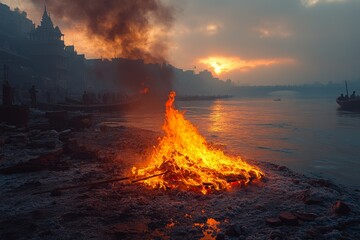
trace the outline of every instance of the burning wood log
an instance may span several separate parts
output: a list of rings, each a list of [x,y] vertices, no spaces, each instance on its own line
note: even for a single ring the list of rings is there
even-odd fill
[[[167,172],[162,172],[164,173],[157,174],[150,176],[137,179],[133,177],[129,177],[115,178],[107,180],[91,182],[83,184],[77,185],[67,186],[56,188],[49,190],[37,192],[36,192],[31,195],[37,195],[47,193],[59,192],[60,191],[74,189],[89,187],[94,187],[99,185],[106,184],[114,182],[124,181],[126,180],[130,180],[130,184],[136,183],[142,181],[144,181],[148,179],[161,176],[167,174]]]

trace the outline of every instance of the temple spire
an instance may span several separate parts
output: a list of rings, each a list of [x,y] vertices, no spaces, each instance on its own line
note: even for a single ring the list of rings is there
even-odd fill
[[[43,26],[45,28],[49,28],[53,29],[54,28],[50,15],[47,11],[46,1],[44,4],[44,11],[41,22],[41,26]]]
[[[47,9],[46,0],[44,0],[44,10],[43,17],[46,13],[47,16],[48,12],[47,14]]]
[[[44,10],[40,24],[34,31],[32,36],[35,38],[38,38],[52,40],[58,40],[63,41],[63,35],[59,27],[55,27],[52,20],[50,16],[50,12],[47,11],[47,7],[45,1],[44,4]]]

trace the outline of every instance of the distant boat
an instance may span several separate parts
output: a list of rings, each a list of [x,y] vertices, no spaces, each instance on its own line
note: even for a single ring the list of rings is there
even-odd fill
[[[360,97],[350,98],[343,97],[345,98],[338,97],[336,101],[339,104],[342,109],[349,110],[360,110]]]
[[[340,109],[349,110],[360,110],[360,96],[356,96],[354,91],[352,95],[349,97],[347,82],[345,80],[346,92],[346,96],[343,96],[343,94],[336,99],[337,104],[342,108]]]
[[[272,100],[274,101],[281,101],[281,98],[276,98],[274,99]]]

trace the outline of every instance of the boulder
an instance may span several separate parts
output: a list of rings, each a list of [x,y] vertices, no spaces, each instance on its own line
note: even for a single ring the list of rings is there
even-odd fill
[[[312,213],[307,213],[296,212],[292,213],[300,220],[305,221],[314,221],[318,216],[316,214]]]
[[[298,220],[296,216],[293,213],[289,212],[281,212],[279,216],[279,217],[283,223],[287,224],[288,225],[296,225],[298,224]]]
[[[282,221],[278,218],[271,217],[269,218],[268,218],[265,220],[268,225],[273,226],[278,226],[282,225]]]
[[[336,201],[334,205],[333,204],[333,209],[334,213],[342,215],[349,213],[351,210],[349,206],[343,202],[341,201]]]

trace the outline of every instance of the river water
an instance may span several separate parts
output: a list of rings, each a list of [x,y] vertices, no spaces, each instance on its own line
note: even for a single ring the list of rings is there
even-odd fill
[[[192,101],[176,102],[177,108],[185,111],[185,115],[199,130],[202,135],[206,137],[208,141],[226,145],[226,149],[246,159],[252,159],[271,162],[286,166],[295,171],[313,176],[332,180],[336,183],[359,187],[360,183],[360,113],[349,112],[338,110],[334,99],[302,99],[290,98],[279,101],[269,99],[230,99],[210,101]],[[151,113],[128,113],[125,117],[125,124],[151,130],[160,131],[163,120],[163,115]]]

